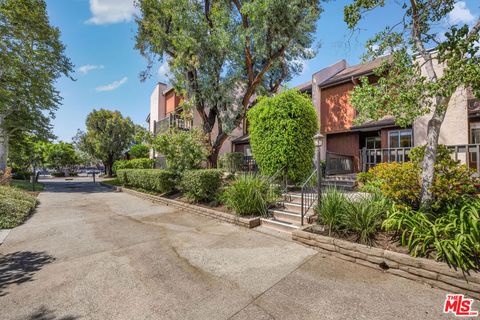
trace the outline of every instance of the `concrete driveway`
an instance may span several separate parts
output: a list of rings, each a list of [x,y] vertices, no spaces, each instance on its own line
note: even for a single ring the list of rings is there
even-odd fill
[[[446,292],[321,254],[312,249],[274,236],[224,223],[169,207],[150,203],[127,194],[114,192],[86,180],[76,179],[75,181],[51,180],[39,198],[41,203],[37,211],[28,222],[12,231],[0,249],[0,305],[1,319],[229,319],[440,319]]]

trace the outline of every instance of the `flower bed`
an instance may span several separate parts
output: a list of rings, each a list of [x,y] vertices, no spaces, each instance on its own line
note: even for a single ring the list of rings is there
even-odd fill
[[[301,243],[316,247],[319,251],[336,257],[341,259],[377,269],[399,276],[424,283],[451,292],[462,293],[480,300],[480,274],[474,272],[464,273],[460,270],[451,269],[447,264],[424,258],[416,258],[405,254],[368,246],[322,235],[315,232],[314,227],[310,226],[303,229],[297,230],[292,233],[292,239]]]

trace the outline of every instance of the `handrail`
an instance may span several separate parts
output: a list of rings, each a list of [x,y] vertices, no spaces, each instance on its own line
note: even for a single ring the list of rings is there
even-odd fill
[[[318,193],[316,189],[315,188],[315,193],[310,190],[309,190],[311,186],[310,184],[314,181],[314,177],[318,176],[317,175],[317,170],[319,169],[315,169],[312,173],[305,181],[302,185],[301,190],[301,224],[303,227],[304,223],[304,218],[306,213],[312,206],[316,201],[318,197]]]
[[[279,175],[283,173],[282,181],[280,184],[280,192],[282,196],[288,192],[288,187],[287,174],[288,168],[285,164],[285,166],[283,166],[275,172],[272,176],[268,177],[267,182],[269,185],[269,187],[271,187],[276,179],[281,176]],[[268,212],[268,206],[266,209],[267,209]]]

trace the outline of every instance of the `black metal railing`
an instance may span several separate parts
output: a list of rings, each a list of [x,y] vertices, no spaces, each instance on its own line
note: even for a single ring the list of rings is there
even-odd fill
[[[349,174],[354,172],[354,156],[340,154],[327,151],[326,156],[326,175],[343,174]]]
[[[306,214],[310,209],[318,200],[318,196],[317,169],[315,169],[302,185],[301,188],[301,225],[304,226],[304,219]]]
[[[244,156],[244,159],[242,167],[242,171],[246,172],[250,172],[257,173],[258,171],[258,167],[254,158],[252,157],[254,156]]]
[[[283,199],[288,192],[288,170],[287,166],[284,166],[279,169],[271,176],[266,179],[269,185],[269,198],[273,199],[274,197],[277,201],[281,196]],[[268,213],[268,206],[271,204],[267,204],[267,208],[266,209]],[[277,203],[272,204],[275,206]]]
[[[372,167],[379,163],[390,162],[397,162],[402,163],[410,160],[408,155],[411,149],[412,148],[398,148],[376,149],[368,149],[364,148],[360,152],[361,169],[364,173]],[[448,145],[447,148],[452,152],[451,157],[455,160],[466,165],[470,168],[476,170],[479,175],[480,173],[480,144],[466,144],[462,145]]]

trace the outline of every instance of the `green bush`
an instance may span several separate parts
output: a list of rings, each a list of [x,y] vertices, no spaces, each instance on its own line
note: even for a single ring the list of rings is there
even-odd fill
[[[295,182],[300,182],[306,179],[311,171],[315,147],[313,138],[318,130],[318,121],[316,112],[310,97],[302,94],[295,90],[287,90],[272,97],[262,97],[255,106],[248,111],[250,138],[253,155],[263,175],[271,176],[283,167],[288,167],[288,178]]]
[[[409,208],[398,208],[394,207],[388,214],[387,218],[383,223],[383,227],[388,231],[396,231],[402,244],[408,246],[409,251],[412,256],[419,256],[432,257],[440,261],[444,261],[452,267],[461,269],[465,271],[472,270],[478,271],[480,267],[480,200],[477,199],[473,201],[468,199],[463,205],[450,206],[447,212],[440,216],[416,211]]]
[[[148,146],[141,144],[137,144],[133,146],[132,146],[128,152],[130,156],[136,159],[146,158],[150,158],[149,157],[150,148]]]
[[[244,161],[244,154],[239,152],[230,152],[222,155],[219,159],[219,167],[230,173],[234,173],[242,170],[243,165]]]
[[[151,169],[153,166],[155,162],[153,159],[143,158],[138,158],[140,159],[125,160],[121,160],[115,161],[111,170],[115,173],[119,170],[124,169]]]
[[[78,172],[70,172],[69,171],[68,176],[73,177],[77,177],[78,176]]]
[[[222,201],[226,207],[233,210],[236,214],[241,216],[250,215],[258,216],[259,215],[266,215],[268,207],[274,203],[277,199],[279,194],[275,190],[264,178],[249,174],[245,174],[237,177],[231,185],[227,187],[222,195]]]
[[[194,129],[187,131],[176,129],[171,129],[164,133],[157,135],[154,141],[154,149],[165,157],[167,168],[176,172],[181,173],[187,170],[199,168],[203,162],[207,160],[208,151],[207,146],[207,139],[205,134],[198,128],[194,128]]]
[[[12,179],[21,180],[29,180],[33,173],[30,171],[14,171],[16,172],[12,172]]]
[[[190,199],[196,201],[210,201],[216,199],[221,186],[222,182],[223,171],[219,169],[200,169],[196,170],[188,170],[183,173],[181,180],[181,188],[185,195]]]
[[[166,170],[150,169],[120,169],[117,173],[117,178],[119,182],[123,185],[155,192],[162,193],[168,193],[173,191],[175,187],[177,175],[174,172]]]
[[[330,236],[332,232],[338,232],[344,225],[342,220],[345,213],[349,205],[349,201],[345,194],[339,191],[335,188],[330,188],[326,190],[318,208],[316,208],[318,215],[317,222],[327,227],[329,236]]]
[[[29,194],[16,188],[4,186],[0,186],[0,229],[5,228],[12,228],[17,226],[24,222],[33,209],[37,206],[37,198]]]
[[[367,173],[359,174],[357,178],[359,182],[363,185],[362,190],[367,191],[380,190],[384,195],[397,202],[406,205],[415,209],[419,207],[421,188],[421,164],[423,157],[425,148],[423,146],[414,148],[410,151],[409,156],[412,162],[398,163],[382,163],[370,169]],[[433,194],[433,199],[431,206],[434,211],[438,212],[466,196],[473,196],[478,192],[477,185],[479,184],[479,180],[475,175],[474,171],[456,161],[451,158],[451,151],[443,145],[439,145],[437,159],[435,166],[435,178],[432,186],[430,190]]]

